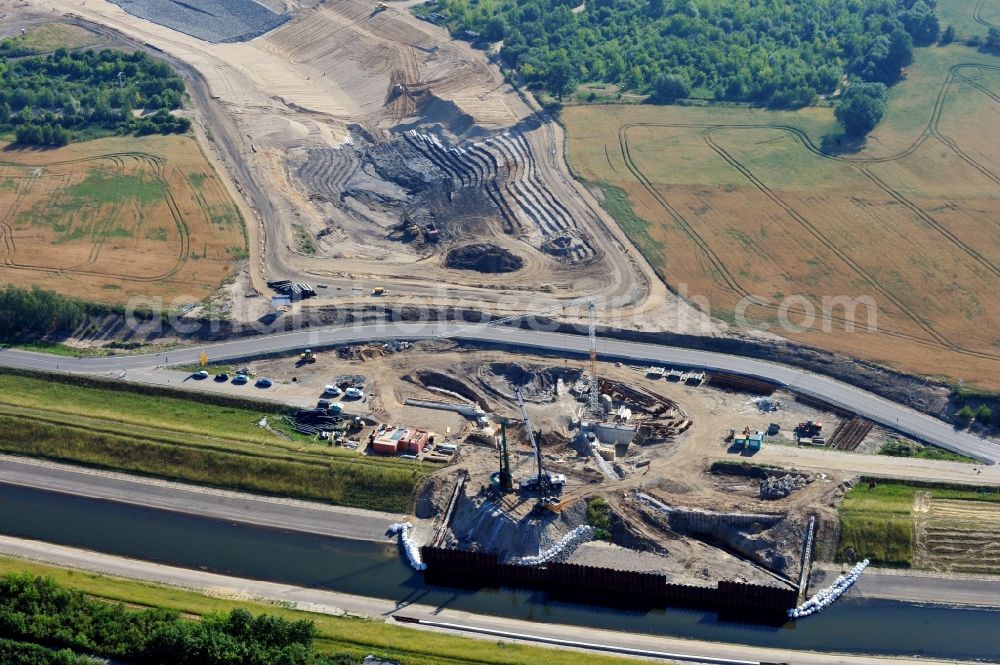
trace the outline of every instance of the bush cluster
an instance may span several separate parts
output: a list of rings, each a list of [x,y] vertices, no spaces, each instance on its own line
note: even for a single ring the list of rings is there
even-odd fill
[[[139,51],[130,53],[114,50],[57,50],[49,55],[9,58],[6,54],[17,47],[4,47],[10,40],[0,41],[0,131],[12,132],[21,144],[59,146],[75,139],[105,134],[183,133],[190,128],[190,120],[170,113],[181,106],[185,90],[183,81],[170,66]]]
[[[269,665],[276,663],[291,665],[344,665],[355,661],[341,656],[327,657],[317,654],[313,644],[315,629],[311,621],[290,621],[271,615],[254,615],[243,609],[235,609],[227,614],[211,614],[198,621],[182,620],[176,612],[162,609],[130,610],[121,605],[91,599],[82,592],[61,587],[51,580],[28,574],[9,574],[0,580],[0,633],[15,643],[28,644],[22,650],[33,657],[19,661],[26,663],[79,663],[78,659],[64,652],[60,657],[55,651],[50,659],[30,645],[56,646],[80,653],[122,660],[139,665],[184,664],[215,665]],[[0,642],[0,655],[11,646]]]

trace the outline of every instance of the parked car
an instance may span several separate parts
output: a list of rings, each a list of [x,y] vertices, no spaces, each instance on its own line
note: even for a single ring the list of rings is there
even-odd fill
[[[232,383],[238,385],[242,385],[248,383],[249,379],[248,375],[243,373],[239,373],[233,378]]]
[[[270,388],[273,384],[271,379],[264,377],[256,379],[255,386],[259,388]]]
[[[192,378],[199,380],[202,380],[208,378],[209,374],[206,370],[201,370],[192,374]]]
[[[356,399],[364,399],[364,394],[362,390],[358,388],[354,387],[349,387],[344,391],[344,395],[349,398]]]
[[[228,373],[219,373],[221,374],[217,374],[214,378],[214,381],[219,382],[225,382],[229,380],[229,376]]]
[[[334,397],[338,396],[342,393],[341,389],[337,386],[333,384],[329,384],[324,386],[323,393],[325,395],[335,396]]]

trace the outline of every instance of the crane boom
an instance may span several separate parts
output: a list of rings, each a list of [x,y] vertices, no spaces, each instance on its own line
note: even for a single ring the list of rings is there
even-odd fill
[[[592,307],[593,303],[593,296],[586,296],[557,304],[540,311],[523,313],[481,323],[473,324],[452,330],[441,332],[434,336],[437,338],[447,338],[480,328],[494,327],[515,322],[529,316],[538,316],[547,314],[571,307],[586,302]]]
[[[546,496],[550,490],[548,476],[544,473],[540,448],[536,440],[527,410],[519,388],[515,388],[515,394],[523,421],[526,428],[529,440],[535,454],[538,470],[538,480],[539,486],[542,491],[542,496]]]

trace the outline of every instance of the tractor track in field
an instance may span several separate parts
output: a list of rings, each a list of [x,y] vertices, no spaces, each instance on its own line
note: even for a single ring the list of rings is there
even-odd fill
[[[15,259],[16,245],[12,228],[6,221],[0,220],[0,254],[2,266],[11,269],[79,276],[114,278],[127,281],[151,283],[166,280],[178,273],[187,261],[190,253],[188,228],[174,196],[164,177],[164,160],[159,156],[148,153],[127,151],[54,162],[36,167],[42,169],[99,161],[111,161],[118,176],[124,173],[126,159],[132,159],[148,167],[156,178],[177,229],[180,241],[177,258],[169,270],[159,275],[146,277],[85,269],[97,261],[101,249],[107,240],[124,204],[124,200],[118,201],[99,229],[93,229],[89,235],[93,243],[90,252],[85,260],[75,266],[64,268],[18,263]],[[19,188],[17,197],[5,216],[8,220],[18,211],[28,188]],[[0,161],[0,166],[29,168],[33,166],[15,162]]]
[[[1000,67],[975,63],[957,63],[949,68],[948,75],[939,88],[929,123],[913,143],[895,155],[864,159],[854,159],[826,153],[812,142],[811,138],[800,128],[780,123],[768,124],[629,123],[619,127],[619,143],[624,162],[635,178],[701,251],[706,263],[706,274],[720,279],[728,289],[742,297],[751,295],[726,268],[725,264],[689,221],[661,194],[632,159],[627,132],[636,127],[700,130],[704,143],[750,182],[757,190],[783,210],[825,247],[929,336],[931,340],[899,332],[879,332],[936,348],[944,348],[964,355],[993,360],[1000,359],[1000,355],[966,348],[949,340],[876,280],[788,203],[755,176],[752,171],[714,141],[712,134],[720,130],[769,129],[785,132],[811,153],[821,158],[849,165],[967,256],[1000,279],[1000,268],[979,252],[964,242],[926,211],[908,199],[871,170],[872,166],[898,161],[912,155],[929,139],[936,139],[963,161],[995,184],[1000,185],[1000,175],[975,160],[938,128],[949,89],[957,82],[970,85],[999,103],[998,95],[961,71],[967,68],[999,72]],[[776,310],[776,305],[755,303],[767,309]],[[847,323],[837,317],[829,316],[831,322]]]
[[[985,27],[995,27],[997,25],[983,18],[982,13],[987,0],[979,0],[972,13],[972,19],[977,23]]]

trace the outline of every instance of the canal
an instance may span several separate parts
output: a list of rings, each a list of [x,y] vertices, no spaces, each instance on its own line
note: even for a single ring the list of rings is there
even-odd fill
[[[713,611],[670,609],[634,612],[560,602],[538,592],[507,588],[466,591],[430,586],[405,564],[396,545],[346,540],[263,528],[0,484],[0,533],[100,551],[155,562],[237,576],[520,619],[761,646],[888,655],[914,655],[939,659],[964,659],[1000,663],[1000,611],[922,605],[892,601],[845,598],[818,615],[776,627],[722,621]]]

